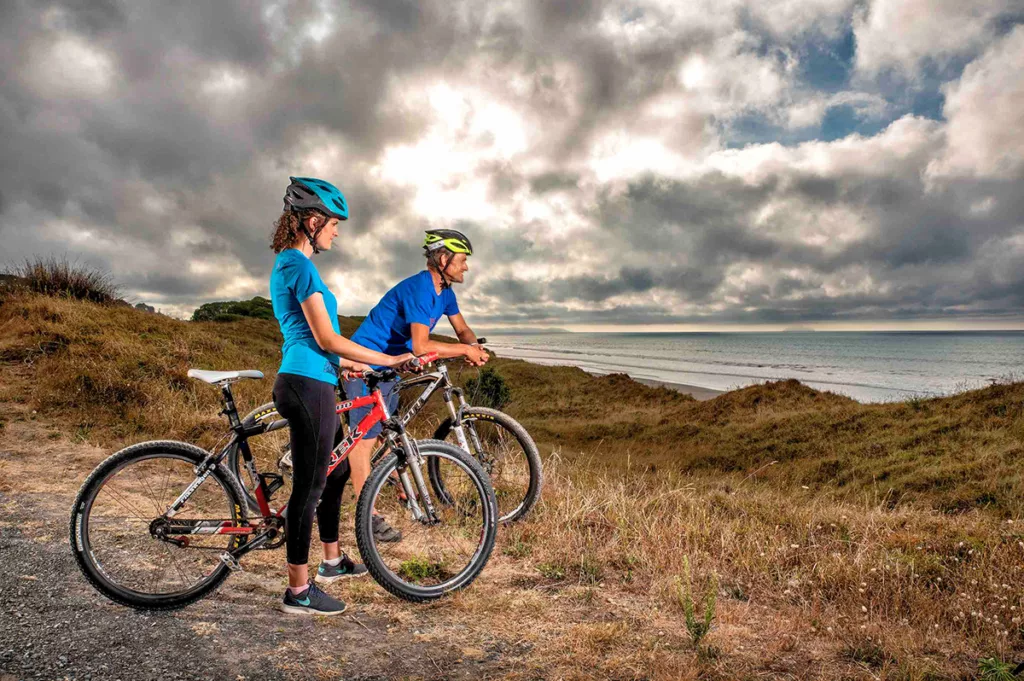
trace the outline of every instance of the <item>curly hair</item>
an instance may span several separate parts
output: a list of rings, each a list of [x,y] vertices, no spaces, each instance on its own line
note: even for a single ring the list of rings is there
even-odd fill
[[[293,246],[300,236],[304,236],[299,226],[311,216],[319,216],[326,222],[327,218],[323,213],[314,209],[303,209],[299,211],[285,210],[275,222],[270,248],[276,253]]]

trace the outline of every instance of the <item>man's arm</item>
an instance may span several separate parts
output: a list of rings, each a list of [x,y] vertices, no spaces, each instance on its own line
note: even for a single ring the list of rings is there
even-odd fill
[[[461,313],[450,315],[448,318],[459,340],[463,343],[469,345],[477,345],[477,338],[468,325]]]
[[[413,354],[418,356],[430,352],[436,352],[440,358],[447,358],[465,356],[469,362],[480,365],[486,362],[489,357],[483,349],[464,342],[456,343],[446,343],[434,341],[429,338],[430,331],[427,325],[411,322],[410,326]],[[475,343],[476,337],[472,336],[469,340]],[[461,334],[459,340],[463,340]]]

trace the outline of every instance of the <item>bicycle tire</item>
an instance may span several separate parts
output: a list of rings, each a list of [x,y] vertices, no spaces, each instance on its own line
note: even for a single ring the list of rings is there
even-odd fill
[[[172,458],[181,460],[196,467],[209,455],[206,451],[187,443],[172,441],[151,441],[133,445],[114,453],[95,468],[80,488],[72,508],[70,527],[70,543],[76,563],[91,585],[106,597],[117,603],[142,610],[172,610],[182,608],[214,592],[224,582],[231,570],[222,563],[204,580],[195,587],[179,593],[149,594],[126,588],[114,582],[97,561],[90,542],[90,514],[97,496],[102,490],[105,483],[132,463],[152,458]],[[246,520],[243,498],[236,481],[223,466],[218,466],[211,475],[225,492],[233,521],[241,522]],[[227,550],[239,547],[248,540],[244,535],[216,535],[228,538]]]
[[[246,476],[243,468],[244,462],[238,444],[234,444],[227,454],[225,466],[238,482],[243,496],[251,511],[259,512],[259,506],[251,489],[252,481],[246,481]],[[260,423],[264,423],[268,426],[273,423],[284,418],[279,413],[273,402],[267,402],[247,414],[242,419],[242,425],[247,428],[251,428]],[[253,449],[254,440],[258,440],[264,433],[249,436],[249,450]],[[273,471],[269,468],[262,470],[257,464],[257,471],[263,473]]]
[[[503,504],[502,499],[498,497],[499,513],[498,522],[505,524],[520,520],[532,510],[540,496],[543,483],[543,470],[538,448],[524,427],[510,416],[497,410],[483,407],[467,406],[463,411],[463,421],[482,420],[509,431],[519,445],[525,457],[529,472],[529,480],[522,498],[514,505]],[[436,428],[433,439],[450,442],[449,437],[453,435],[453,419],[449,416]],[[431,482],[438,494],[443,494],[444,485],[436,466],[428,469]],[[497,493],[503,485],[500,477],[492,476],[491,482]],[[477,460],[482,459],[477,452],[470,452]]]
[[[497,526],[496,507],[488,476],[479,463],[460,448],[440,441],[422,440],[416,443],[423,458],[444,458],[459,467],[470,479],[479,495],[482,523],[480,540],[475,553],[464,568],[451,578],[440,584],[427,586],[413,584],[403,578],[388,566],[378,547],[373,531],[373,512],[381,492],[388,487],[387,483],[398,462],[398,455],[391,453],[371,471],[357,503],[356,516],[356,538],[361,557],[371,575],[384,589],[398,597],[411,602],[424,602],[434,600],[454,591],[468,587],[484,568],[494,547]]]

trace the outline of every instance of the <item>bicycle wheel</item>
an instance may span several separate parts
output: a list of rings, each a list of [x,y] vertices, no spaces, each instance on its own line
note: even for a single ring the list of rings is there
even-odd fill
[[[257,473],[274,473],[282,476],[283,486],[273,494],[276,499],[286,500],[290,497],[292,470],[290,452],[290,433],[287,420],[281,417],[272,401],[256,408],[242,419],[243,426],[250,428],[261,424],[267,429],[261,434],[250,436],[247,440]],[[255,497],[255,491],[258,486],[258,479],[252,471],[247,470],[238,445],[234,445],[229,453],[225,463],[227,468],[236,478],[250,509],[258,512],[258,504]]]
[[[507,523],[522,519],[535,505],[542,489],[542,465],[536,445],[523,426],[503,412],[487,408],[468,406],[463,413],[463,427],[470,453],[479,461],[490,476],[497,502],[499,522]],[[439,425],[434,434],[434,439],[457,444],[452,419],[449,417]],[[440,471],[432,467],[429,471],[432,486],[441,495],[446,484]]]
[[[158,538],[166,510],[198,478],[196,470],[208,453],[182,442],[158,441],[133,445],[109,457],[90,474],[77,495],[71,517],[71,545],[77,564],[93,586],[113,601],[139,609],[164,610],[183,607],[214,591],[226,578],[230,570],[219,558],[224,551],[240,547],[247,539],[240,535],[193,534]],[[228,472],[219,466],[198,486],[172,520],[179,526],[200,520],[241,524],[246,518],[241,494]]]
[[[356,515],[356,539],[362,559],[375,580],[392,594],[409,601],[418,602],[436,599],[454,590],[465,588],[477,577],[490,557],[496,534],[496,508],[488,477],[478,462],[457,447],[441,442],[426,440],[417,443],[421,458],[438,466],[446,481],[444,497],[437,495],[432,499],[437,521],[415,520],[409,504],[390,481],[392,472],[404,472],[409,467],[395,454],[390,454],[372,471],[360,494]],[[386,517],[389,523],[403,534],[400,542],[388,543],[376,541],[372,529],[373,511]]]

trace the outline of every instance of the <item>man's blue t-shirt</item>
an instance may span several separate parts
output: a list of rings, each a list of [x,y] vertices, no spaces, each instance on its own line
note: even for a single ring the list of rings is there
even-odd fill
[[[337,385],[339,357],[320,348],[305,317],[300,304],[317,292],[321,294],[335,333],[340,333],[336,299],[322,280],[314,264],[307,256],[297,249],[285,249],[277,256],[270,280],[270,290],[273,309],[284,338],[282,349],[283,359],[278,372],[294,374]]]
[[[432,330],[443,315],[448,316],[459,314],[459,309],[454,292],[449,288],[444,288],[438,295],[430,271],[425,270],[400,282],[385,294],[350,339],[363,346],[391,355],[400,355],[412,350],[411,323],[423,324]]]

